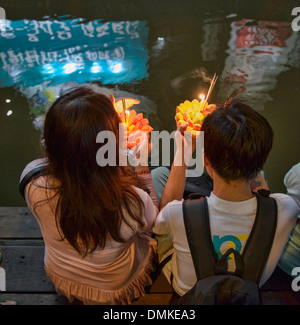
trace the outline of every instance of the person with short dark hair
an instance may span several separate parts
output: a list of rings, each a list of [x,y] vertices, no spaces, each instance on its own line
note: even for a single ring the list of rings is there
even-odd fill
[[[222,256],[229,248],[233,248],[240,253],[242,253],[254,223],[257,207],[257,199],[253,192],[259,188],[268,188],[261,172],[272,147],[273,139],[273,131],[267,120],[263,116],[247,105],[239,102],[233,102],[228,105],[222,105],[205,118],[201,131],[204,131],[204,163],[207,172],[213,180],[213,190],[208,198],[208,204],[213,245],[218,257]],[[160,238],[171,237],[172,243],[172,257],[169,262],[165,264],[163,271],[169,281],[172,273],[172,285],[176,293],[181,296],[194,286],[196,282],[196,276],[185,231],[182,208],[183,201],[177,199],[167,204],[160,212],[153,230]],[[260,287],[270,277],[275,268],[297,218],[298,207],[292,198],[284,194],[270,194],[276,201],[278,209],[278,221],[273,244],[268,260],[260,281]],[[234,259],[230,258],[228,262],[228,270],[233,271],[235,267]]]
[[[201,130],[204,134],[205,138],[204,145],[205,158],[208,165],[223,179],[229,182],[237,180],[249,181],[255,178],[257,174],[262,170],[272,146],[273,140],[273,130],[265,118],[253,109],[242,103],[234,103],[230,106],[220,107],[215,114],[211,114],[206,118]]]

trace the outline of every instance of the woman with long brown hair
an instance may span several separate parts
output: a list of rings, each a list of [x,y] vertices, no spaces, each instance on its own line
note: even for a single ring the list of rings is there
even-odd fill
[[[110,165],[100,167],[96,160],[97,151],[104,145],[96,142],[97,134],[102,131],[111,131],[115,136],[117,148],[111,148],[116,154],[117,162],[119,158],[119,116],[115,110],[111,99],[86,87],[79,87],[58,98],[50,108],[46,115],[44,131],[46,158],[29,164],[23,172],[21,178],[34,168],[42,164],[44,168],[37,177],[27,183],[24,191],[26,202],[39,223],[45,243],[45,269],[48,277],[55,287],[57,292],[66,296],[71,302],[76,298],[86,304],[125,304],[130,303],[144,293],[144,288],[152,284],[152,276],[156,269],[156,242],[150,234],[158,213],[156,197],[148,167],[137,166],[135,171],[130,166]],[[150,195],[143,189],[146,185],[150,191]]]

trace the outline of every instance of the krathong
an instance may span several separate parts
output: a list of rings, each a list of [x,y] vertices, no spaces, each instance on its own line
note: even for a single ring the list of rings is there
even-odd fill
[[[212,80],[208,91],[206,96],[202,94],[200,96],[200,101],[197,99],[193,99],[192,101],[186,100],[184,102],[177,106],[176,111],[175,119],[178,126],[188,123],[186,131],[192,131],[193,133],[201,130],[201,127],[206,116],[213,112],[216,108],[216,105],[213,104],[209,105],[208,102],[209,97],[214,87],[218,77],[217,77],[215,73]]]
[[[141,102],[139,100],[131,98],[122,98],[115,101],[115,108],[119,115],[121,122],[126,124],[127,147],[130,149],[134,149],[136,145],[140,143],[142,134],[144,131],[148,136],[153,129],[149,124],[149,120],[143,116],[143,113],[138,113],[133,109],[129,110],[129,108],[136,104],[138,104]]]

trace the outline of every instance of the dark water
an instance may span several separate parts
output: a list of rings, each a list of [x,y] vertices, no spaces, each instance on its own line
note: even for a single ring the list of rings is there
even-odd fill
[[[291,24],[295,17],[291,15],[292,9],[298,5],[297,1],[140,1],[9,1],[1,1],[1,5],[6,11],[6,21],[0,21],[0,206],[23,206],[24,202],[18,192],[18,182],[21,171],[28,162],[39,156],[43,115],[49,106],[63,90],[75,84],[91,82],[105,93],[112,93],[117,97],[133,97],[142,101],[135,109],[145,113],[154,129],[171,131],[175,129],[174,113],[177,105],[187,99],[198,98],[199,93],[207,91],[209,85],[207,81],[215,72],[219,78],[210,98],[210,102],[223,101],[234,91],[240,92],[238,96],[251,105],[268,119],[275,132],[274,146],[265,167],[270,186],[273,191],[284,191],[283,178],[287,171],[300,160],[299,142],[300,96],[300,32],[293,31]]]

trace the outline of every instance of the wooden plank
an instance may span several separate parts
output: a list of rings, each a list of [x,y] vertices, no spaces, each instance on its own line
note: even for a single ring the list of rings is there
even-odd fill
[[[45,246],[43,239],[1,239],[0,237],[0,246]]]
[[[34,293],[30,294],[22,293],[6,293],[0,292],[0,302],[11,301],[15,301],[19,305],[71,305],[67,298],[63,296],[59,296],[54,293]],[[275,291],[263,292],[263,305],[299,305],[295,297],[290,299],[289,295],[285,292]],[[133,305],[168,305],[168,303],[171,298],[171,294],[146,294],[133,303]],[[74,301],[72,305],[81,305],[82,303],[78,301]]]
[[[14,302],[18,305],[75,305],[73,304],[78,305],[82,304],[78,301],[75,301],[75,302],[71,304],[66,297],[62,296],[58,296],[57,294],[48,294],[42,293],[38,294],[34,294],[6,293],[0,293],[0,303],[10,301]]]
[[[172,293],[173,291],[172,287],[169,283],[165,277],[163,273],[161,273],[154,282],[150,290],[150,294],[155,293],[161,294],[159,293]]]
[[[300,305],[300,294],[292,291],[281,291],[277,290],[279,291],[263,291],[261,292],[262,298],[262,304],[265,305]]]
[[[0,246],[0,252],[3,254],[1,267],[6,271],[6,292],[55,292],[53,284],[49,282],[44,269],[44,246]]]
[[[0,207],[0,238],[42,238],[39,226],[33,215],[28,207]]]
[[[76,300],[72,303],[69,302],[67,298],[63,296],[59,296],[56,294],[35,293],[31,294],[9,293],[0,293],[0,303],[2,302],[11,301],[18,305],[82,305],[82,301]],[[134,305],[167,305],[171,297],[171,294],[147,294],[141,297],[132,304]]]
[[[165,294],[162,293],[158,294],[146,294],[146,295],[141,297],[136,301],[132,304],[135,305],[168,305],[169,302],[171,298],[172,294]]]

